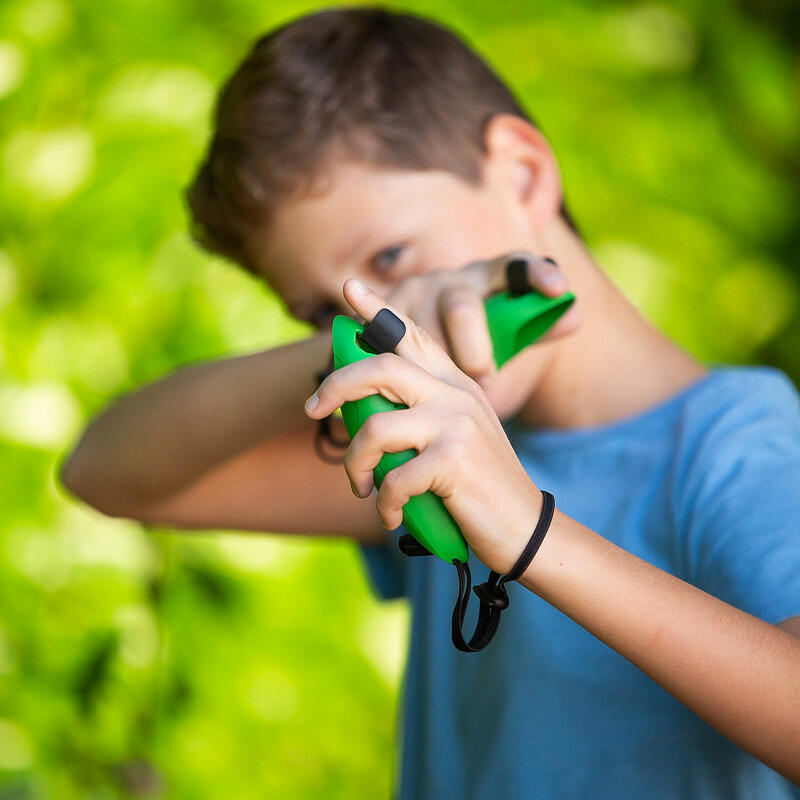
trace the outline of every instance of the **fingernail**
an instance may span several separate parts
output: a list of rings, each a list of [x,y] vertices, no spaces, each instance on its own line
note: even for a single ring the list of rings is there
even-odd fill
[[[352,284],[352,291],[356,294],[361,295],[365,295],[368,290],[366,286],[357,279],[353,279]]]
[[[314,393],[306,400],[305,404],[305,408],[311,411],[315,409],[319,403],[319,399],[316,393]]]

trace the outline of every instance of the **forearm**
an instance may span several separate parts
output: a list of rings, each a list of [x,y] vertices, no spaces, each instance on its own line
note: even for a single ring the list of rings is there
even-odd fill
[[[728,738],[794,782],[800,783],[800,640],[782,630],[736,608],[625,551],[557,510],[541,548],[519,583],[536,593],[641,669],[666,690]]]
[[[331,347],[330,332],[288,345],[244,356],[182,367],[167,377],[124,396],[91,421],[62,470],[62,480],[72,490],[110,514],[115,507],[161,499],[187,486],[208,470],[243,451],[282,432],[314,424],[303,412],[303,400],[316,388],[315,373],[326,367]]]

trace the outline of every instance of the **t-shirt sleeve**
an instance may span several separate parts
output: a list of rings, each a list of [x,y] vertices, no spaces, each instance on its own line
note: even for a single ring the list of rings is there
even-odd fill
[[[786,376],[765,382],[762,391],[722,409],[692,455],[684,497],[685,551],[690,581],[703,590],[744,611],[773,624],[800,614],[800,397]]]
[[[408,558],[398,548],[398,538],[407,531],[401,526],[393,531],[387,531],[385,541],[377,544],[359,542],[359,548],[367,573],[369,582],[374,594],[381,600],[390,600],[407,596],[406,579]]]

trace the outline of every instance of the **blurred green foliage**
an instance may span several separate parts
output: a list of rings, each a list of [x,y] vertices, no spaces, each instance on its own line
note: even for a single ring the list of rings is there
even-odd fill
[[[371,594],[353,542],[229,532],[182,532],[106,517],[68,497],[56,480],[57,468],[89,418],[122,395],[189,362],[273,347],[309,334],[259,282],[236,267],[200,252],[189,241],[181,193],[205,147],[214,93],[259,33],[320,4],[310,2],[93,0],[8,0],[0,6],[0,430],[0,798],[237,797],[387,797],[395,772],[397,696],[406,645],[409,608],[402,602],[378,603]],[[549,137],[562,166],[568,204],[599,262],[655,324],[708,363],[771,363],[800,381],[799,299],[800,139],[796,8],[793,3],[674,2],[652,3],[434,0],[401,5],[450,23],[506,77]]]

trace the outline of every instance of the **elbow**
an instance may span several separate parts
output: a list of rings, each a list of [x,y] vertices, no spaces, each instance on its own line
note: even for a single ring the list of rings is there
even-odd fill
[[[57,472],[58,482],[63,490],[83,500],[76,462],[75,454],[74,452],[63,459],[58,467]]]
[[[116,486],[108,479],[108,475],[102,468],[88,462],[78,449],[62,461],[57,472],[57,481],[67,494],[93,508],[108,517],[149,521],[144,509],[147,505],[136,500],[120,486]]]
[[[58,482],[63,490],[74,499],[78,500],[94,508],[107,516],[118,516],[108,503],[107,498],[103,498],[103,492],[98,490],[97,481],[82,462],[82,458],[75,451],[61,462],[57,474]]]
[[[82,501],[92,503],[88,499],[88,494],[86,488],[86,481],[80,468],[74,452],[62,460],[57,472],[58,482],[65,492]]]

